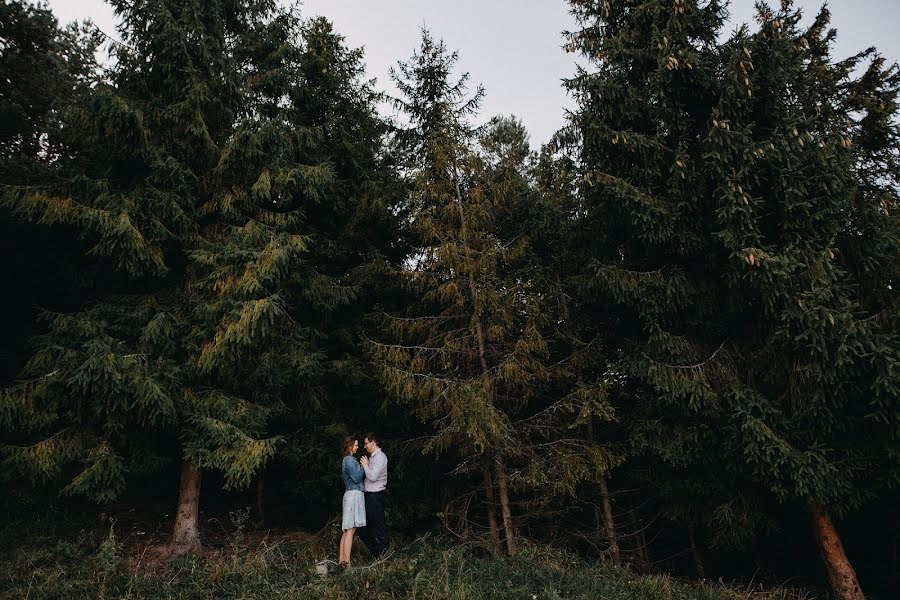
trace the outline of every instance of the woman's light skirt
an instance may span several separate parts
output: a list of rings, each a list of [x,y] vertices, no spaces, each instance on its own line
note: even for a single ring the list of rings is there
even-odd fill
[[[342,530],[345,530],[357,527],[362,527],[366,525],[365,505],[363,492],[359,490],[349,490],[344,493],[342,507]]]

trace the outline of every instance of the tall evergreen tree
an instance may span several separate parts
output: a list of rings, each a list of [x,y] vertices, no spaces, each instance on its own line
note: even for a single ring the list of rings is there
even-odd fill
[[[66,489],[104,502],[123,491],[127,475],[174,459],[182,462],[180,495],[172,548],[175,554],[198,549],[198,501],[202,468],[222,470],[227,487],[243,487],[272,457],[283,438],[272,433],[271,419],[317,386],[323,363],[316,323],[296,319],[310,307],[340,302],[347,294],[309,256],[314,247],[322,259],[343,225],[327,222],[340,211],[311,220],[334,187],[337,160],[325,149],[326,127],[305,110],[317,83],[309,78],[312,59],[300,46],[301,22],[269,0],[208,2],[156,0],[142,3],[113,2],[122,26],[109,84],[97,86],[83,104],[74,107],[64,127],[71,150],[54,165],[54,177],[43,184],[5,188],[3,203],[24,220],[77,229],[89,243],[99,271],[95,300],[75,314],[49,315],[48,333],[37,340],[38,350],[26,366],[24,382],[4,394],[4,422],[19,439],[4,447],[4,468],[37,477],[53,477],[82,462]]]
[[[5,0],[0,7],[0,130],[0,157],[3,161],[2,175],[6,179],[17,172],[33,170],[34,164],[41,159],[50,160],[56,149],[50,145],[58,139],[49,135],[57,114],[91,79],[97,66],[93,54],[99,43],[99,35],[83,25],[73,24],[63,30],[59,28],[57,21],[45,4],[34,4],[20,0]],[[17,165],[14,161],[17,156],[32,162]]]
[[[673,490],[668,502],[689,526],[699,514],[713,527],[746,536],[769,521],[760,509],[768,499],[805,505],[835,594],[842,599],[863,597],[830,515],[843,515],[892,486],[897,437],[898,342],[890,315],[896,311],[889,266],[897,260],[897,221],[890,213],[896,192],[896,138],[889,125],[896,116],[896,67],[885,69],[879,62],[860,78],[851,74],[865,54],[837,63],[831,61],[827,11],[823,10],[809,27],[800,27],[800,15],[786,0],[777,11],[758,5],[760,30],[741,29],[724,44],[716,42],[725,14],[722,2],[633,0],[570,3],[584,28],[572,34],[570,46],[594,65],[567,82],[579,105],[565,134],[576,151],[582,175],[579,220],[586,235],[595,239],[583,249],[583,294],[616,304],[610,335],[622,345],[631,398],[622,410],[633,450],[659,460],[657,490]],[[882,177],[860,177],[859,166],[869,160],[881,166]],[[679,501],[671,482],[688,491]],[[869,241],[856,239],[863,228],[873,236]]]
[[[311,228],[311,242],[301,264],[306,276],[296,289],[290,315],[294,322],[316,333],[316,362],[306,366],[303,382],[292,387],[293,402],[289,410],[278,416],[277,430],[288,438],[278,466],[279,477],[292,495],[329,502],[334,476],[332,463],[335,429],[345,432],[361,426],[360,419],[370,420],[380,400],[381,389],[360,343],[371,324],[369,315],[399,283],[391,271],[407,256],[400,206],[405,190],[399,178],[392,154],[383,147],[389,123],[376,112],[380,97],[365,78],[362,50],[350,48],[325,18],[314,18],[303,25],[299,84],[291,95],[292,119],[298,126],[311,129],[319,135],[313,158],[332,167],[333,175],[317,200],[303,209],[307,226]]]
[[[499,239],[524,244],[521,258],[504,264],[500,276],[524,290],[522,300],[546,344],[543,380],[532,382],[513,423],[516,438],[525,441],[510,461],[513,488],[517,496],[519,522],[535,531],[559,528],[558,515],[588,509],[598,526],[596,530],[613,559],[618,561],[617,542],[605,479],[612,467],[621,461],[621,455],[599,430],[616,417],[607,396],[608,358],[597,333],[587,329],[588,322],[580,318],[582,307],[574,305],[563,274],[568,272],[572,194],[572,172],[567,158],[553,155],[546,147],[539,157],[531,152],[525,127],[515,117],[495,117],[484,127],[480,136],[473,178],[491,200],[492,230]],[[594,510],[594,500],[602,506]]]
[[[459,460],[458,470],[479,473],[485,486],[490,531],[498,541],[498,521],[494,513],[495,493],[500,507],[505,548],[512,555],[516,550],[507,461],[516,444],[510,419],[529,397],[528,383],[542,377],[543,342],[525,300],[529,292],[503,276],[504,265],[519,258],[524,246],[515,240],[507,244],[493,233],[493,195],[474,178],[473,129],[467,120],[477,108],[484,91],[479,87],[471,97],[466,94],[467,74],[455,82],[450,78],[458,56],[424,31],[420,48],[408,62],[401,62],[393,77],[403,97],[397,101],[410,124],[398,137],[409,158],[412,186],[411,211],[418,244],[410,261],[409,282],[417,297],[407,314],[385,318],[388,343],[371,343],[387,388],[435,429],[426,449],[436,452],[451,451]]]
[[[0,185],[25,184],[43,180],[55,158],[66,151],[60,131],[60,116],[86,92],[99,75],[95,53],[101,37],[85,24],[61,28],[46,5],[15,1],[0,3]],[[74,282],[66,275],[74,270],[68,266],[79,259],[62,249],[71,247],[66,235],[56,238],[55,248],[45,240],[35,241],[42,236],[37,227],[24,227],[12,220],[9,210],[0,207],[0,268],[18,287],[17,293],[3,294],[0,309],[6,317],[4,341],[0,349],[0,380],[8,382],[22,366],[25,340],[31,332],[34,305],[54,298],[64,303]]]

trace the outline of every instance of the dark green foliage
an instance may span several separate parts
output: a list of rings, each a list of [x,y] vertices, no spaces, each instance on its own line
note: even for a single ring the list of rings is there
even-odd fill
[[[610,307],[607,334],[622,350],[629,394],[621,411],[633,452],[657,462],[648,479],[668,514],[680,521],[704,520],[722,544],[744,546],[754,531],[770,526],[766,503],[818,499],[842,515],[897,485],[898,390],[895,277],[898,232],[896,217],[890,214],[897,191],[896,169],[897,70],[878,59],[860,77],[853,70],[871,51],[835,64],[830,57],[831,32],[825,9],[806,28],[788,1],[777,12],[759,5],[760,30],[739,29],[725,44],[716,41],[725,13],[721,2],[571,2],[585,29],[570,35],[571,47],[592,61],[593,71],[582,71],[567,84],[580,105],[561,141],[574,144],[582,180],[578,221],[582,243],[579,295]],[[863,164],[877,165],[872,176],[859,176]]]
[[[88,465],[69,487],[101,500],[113,497],[124,487],[122,463],[131,459],[129,445],[144,446],[161,433],[182,438],[185,454],[201,465],[225,467],[230,485],[245,484],[253,470],[273,455],[275,439],[254,439],[262,431],[264,403],[239,398],[238,374],[229,369],[250,347],[259,352],[285,321],[276,288],[285,277],[278,263],[296,247],[298,237],[283,224],[278,238],[252,233],[268,219],[290,222],[290,211],[270,210],[262,193],[252,194],[253,185],[268,174],[260,163],[272,143],[286,144],[293,135],[282,125],[242,116],[238,81],[223,76],[244,77],[226,46],[224,29],[214,16],[219,7],[193,5],[170,6],[161,2],[139,12],[119,5],[126,45],[117,47],[118,64],[109,84],[100,83],[70,115],[71,155],[58,161],[52,183],[7,189],[4,201],[19,217],[49,225],[62,224],[77,228],[92,246],[90,253],[139,279],[128,296],[110,295],[75,315],[59,315],[25,373],[31,379],[6,394],[6,403],[22,407],[17,416],[39,418],[42,425],[24,439],[49,434],[48,440],[64,439],[70,444],[44,443],[29,446],[42,463],[59,468],[83,455]],[[276,154],[275,177],[303,169],[289,156]],[[7,466],[23,466],[29,452],[17,445],[5,448]],[[279,193],[300,194],[295,175],[287,174],[275,184]],[[244,22],[264,18],[268,8],[257,4]],[[234,241],[234,254],[214,251]],[[27,475],[48,473],[20,468]],[[226,261],[242,253],[240,263]]]
[[[45,162],[58,152],[56,130],[59,113],[89,83],[97,68],[93,55],[101,38],[85,26],[72,25],[62,31],[58,28],[56,19],[45,4],[34,4],[20,0],[6,0],[0,7],[0,162],[3,180],[33,170],[34,166],[25,160]]]
[[[9,0],[0,5],[0,215],[4,278],[20,293],[6,294],[0,414],[0,470],[4,507],[67,506],[100,502],[104,513],[129,511],[135,502],[172,502],[171,474],[183,463],[204,470],[202,519],[252,501],[272,520],[319,529],[340,507],[338,439],[374,428],[391,458],[389,520],[398,533],[443,523],[473,547],[497,550],[500,528],[515,559],[500,561],[416,543],[401,550],[398,560],[339,578],[315,579],[302,562],[332,554],[331,541],[252,550],[239,512],[229,559],[132,570],[118,530],[17,544],[29,565],[7,558],[1,591],[34,596],[354,597],[362,585],[375,595],[454,597],[721,597],[719,591],[604,570],[526,541],[539,538],[605,558],[681,569],[689,542],[715,562],[743,565],[806,548],[805,503],[821,503],[837,520],[850,555],[888,556],[900,466],[898,303],[898,68],[870,49],[840,62],[832,58],[828,11],[803,20],[790,2],[758,7],[758,24],[722,37],[726,3],[715,0],[569,0],[582,28],[566,37],[585,65],[566,84],[578,106],[551,145],[533,153],[525,126],[513,116],[475,126],[483,90],[454,75],[458,56],[425,31],[419,49],[393,72],[399,125],[377,116],[381,96],[366,78],[362,51],[351,49],[325,19],[305,20],[276,0],[113,0],[121,27],[104,69],[93,58],[102,36],[86,24],[61,31],[47,7]]]
[[[2,202],[22,220],[77,229],[100,267],[129,275],[100,290],[91,304],[73,315],[53,315],[24,374],[27,380],[4,393],[4,425],[17,442],[5,447],[5,471],[41,479],[61,475],[64,467],[80,460],[86,465],[65,489],[105,501],[122,491],[127,473],[181,458],[170,450],[176,442],[196,465],[223,470],[226,487],[242,487],[273,457],[285,434],[304,424],[302,417],[271,424],[276,416],[308,414],[321,406],[323,379],[339,368],[352,372],[353,342],[338,342],[366,311],[373,267],[387,259],[379,250],[397,244],[397,229],[389,210],[391,175],[379,173],[379,145],[384,126],[374,114],[374,93],[358,79],[362,71],[360,52],[346,50],[325,20],[302,24],[295,15],[263,0],[238,5],[228,2],[152,2],[145,5],[117,4],[123,44],[115,48],[117,61],[108,78],[70,108],[62,127],[68,151],[51,165],[54,176],[41,184],[6,187]],[[365,237],[364,222],[377,225],[381,237]],[[331,323],[338,311],[344,311],[341,325]]]

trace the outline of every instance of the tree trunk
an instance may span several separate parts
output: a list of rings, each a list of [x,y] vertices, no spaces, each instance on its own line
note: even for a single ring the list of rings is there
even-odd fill
[[[608,542],[609,553],[613,563],[617,566],[621,566],[621,556],[619,548],[609,493],[605,477],[601,477],[599,482],[604,525]]]
[[[199,503],[201,476],[199,470],[188,460],[183,460],[181,474],[178,506],[170,551],[170,556],[175,557],[190,553],[196,553],[200,551],[201,547],[199,536]]]
[[[864,596],[857,579],[855,572],[846,555],[840,538],[827,511],[818,501],[811,498],[807,501],[807,509],[816,541],[825,566],[832,592],[837,600],[864,600]]]
[[[256,484],[256,515],[257,521],[260,527],[264,527],[265,523],[265,477],[263,473],[259,473]]]
[[[646,568],[650,568],[651,560],[649,548],[644,531],[645,527],[642,519],[638,515],[637,519],[639,540],[640,542],[640,550],[643,562]]]
[[[750,549],[752,557],[758,573],[761,577],[765,575],[768,569],[767,568],[766,561],[761,542],[758,536],[754,534],[750,541]]]
[[[892,581],[893,589],[900,589],[900,552],[898,552],[898,548],[900,548],[900,530],[898,530],[897,524],[899,521],[897,511],[893,511],[894,515],[892,519],[894,525],[892,528],[892,554],[891,559],[892,571],[890,580]]]
[[[512,520],[509,499],[505,467],[501,461],[498,461],[496,466],[497,472],[497,479],[505,537],[507,551],[510,556],[514,555],[516,551],[515,536]]]
[[[650,565],[650,559],[643,532],[643,524],[639,513],[639,509],[635,508],[625,513],[629,522],[630,532],[628,535],[633,545],[633,550],[636,556],[638,568],[646,571]]]
[[[699,579],[705,579],[705,571],[701,554],[698,546],[696,542],[695,529],[693,524],[688,524],[688,531],[691,554],[697,575]]]
[[[486,503],[486,509],[488,526],[495,553],[501,548],[498,524],[496,513],[496,502],[493,484],[489,468],[486,464],[482,468],[485,487]]]

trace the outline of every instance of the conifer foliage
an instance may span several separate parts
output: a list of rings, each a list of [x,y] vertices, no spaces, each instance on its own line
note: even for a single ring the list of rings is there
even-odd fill
[[[21,0],[9,0],[0,5],[0,38],[3,42],[0,57],[0,113],[0,158],[3,162],[3,177],[7,178],[21,170],[32,171],[40,154],[52,157],[57,136],[48,135],[57,121],[56,116],[66,102],[76,95],[89,79],[96,67],[93,54],[99,42],[99,35],[75,24],[60,30],[56,19],[46,5],[34,4]],[[32,162],[15,162],[17,158],[29,157]]]
[[[507,461],[517,442],[512,419],[527,403],[531,384],[545,376],[542,358],[547,350],[528,300],[532,292],[508,275],[510,265],[521,259],[525,240],[498,238],[494,218],[507,190],[482,180],[483,166],[474,152],[475,133],[468,120],[477,108],[484,91],[480,87],[469,97],[466,92],[467,75],[453,81],[453,68],[458,58],[425,30],[419,50],[393,74],[402,96],[396,103],[408,119],[408,127],[399,133],[398,142],[407,155],[412,181],[410,206],[417,245],[408,278],[415,299],[406,314],[385,316],[385,328],[389,341],[371,343],[389,391],[435,427],[426,449],[436,452],[450,451],[459,459],[458,471],[480,473],[486,495],[489,528],[496,541],[499,537],[494,497],[499,502],[506,552],[516,553]]]
[[[358,54],[348,56],[325,22],[311,23],[306,30],[311,45],[304,49],[300,18],[268,1],[113,2],[121,25],[115,65],[66,119],[67,153],[53,164],[53,177],[43,183],[5,187],[2,202],[19,218],[49,226],[74,228],[82,235],[102,274],[116,283],[99,282],[91,303],[75,314],[47,314],[48,326],[24,372],[25,381],[4,393],[4,424],[20,439],[4,448],[5,471],[51,480],[81,463],[64,490],[107,502],[122,492],[129,476],[171,460],[182,461],[181,491],[172,549],[175,554],[199,548],[197,517],[201,469],[222,470],[226,487],[241,488],[272,458],[285,437],[273,434],[272,418],[311,398],[322,372],[321,315],[349,302],[354,293],[344,274],[371,259],[368,243],[342,250],[336,242],[365,198],[346,199],[336,224],[331,204],[337,194],[367,189],[362,175],[352,172],[354,159],[373,164],[380,133],[370,98],[358,85]],[[329,148],[343,114],[320,104],[326,99],[365,116],[346,128],[357,137],[345,142],[363,148],[354,155]],[[369,201],[369,214],[385,223],[387,208]],[[323,81],[331,68],[350,67],[333,73],[332,95]],[[328,264],[326,256],[348,255],[341,264]],[[339,176],[357,181],[339,188]]]
[[[289,526],[325,521],[340,509],[335,444],[355,427],[374,427],[391,457],[391,528],[414,516],[442,518],[449,529],[472,542],[512,555],[526,538],[550,540],[621,564],[680,566],[687,555],[700,579],[800,529],[819,550],[822,570],[839,600],[863,597],[855,568],[865,561],[866,535],[841,536],[862,513],[887,516],[900,484],[900,69],[869,49],[846,59],[834,58],[828,9],[802,16],[792,2],[758,3],[755,24],[723,35],[727,3],[719,0],[568,0],[580,29],[565,36],[582,65],[565,84],[576,105],[552,143],[533,153],[525,126],[513,116],[485,119],[480,127],[481,87],[456,74],[458,56],[425,30],[411,58],[392,71],[398,122],[377,115],[383,97],[365,77],[363,53],[348,46],[325,18],[305,20],[279,0],[111,0],[120,26],[115,40],[85,24],[61,30],[45,4],[0,0],[0,234],[5,282],[5,341],[0,395],[0,484],[30,501],[49,492],[88,501],[105,512],[136,499],[148,482],[167,482],[172,502],[177,494],[171,556],[201,550],[201,482],[205,507],[218,510],[254,483],[259,523],[267,507],[290,505]],[[94,56],[103,38],[113,59],[101,67]]]
[[[656,457],[683,486],[694,477],[727,483],[687,494],[688,514],[705,513],[708,524],[735,531],[743,541],[767,521],[757,508],[768,499],[806,505],[835,594],[842,599],[863,597],[829,516],[857,509],[890,486],[884,475],[897,472],[898,395],[896,322],[896,294],[888,300],[898,249],[896,219],[890,215],[897,189],[896,171],[885,166],[896,160],[897,72],[876,58],[861,77],[853,72],[873,51],[834,63],[829,50],[834,36],[825,8],[806,27],[789,0],[777,10],[758,5],[759,30],[740,29],[723,45],[716,41],[725,15],[722,2],[605,1],[571,3],[584,28],[570,36],[571,46],[593,64],[567,83],[580,104],[567,132],[581,165],[581,226],[597,235],[597,242],[585,250],[584,293],[612,303],[629,376],[648,391],[628,405],[633,450]],[[879,176],[858,178],[859,165],[870,162],[880,166]]]

